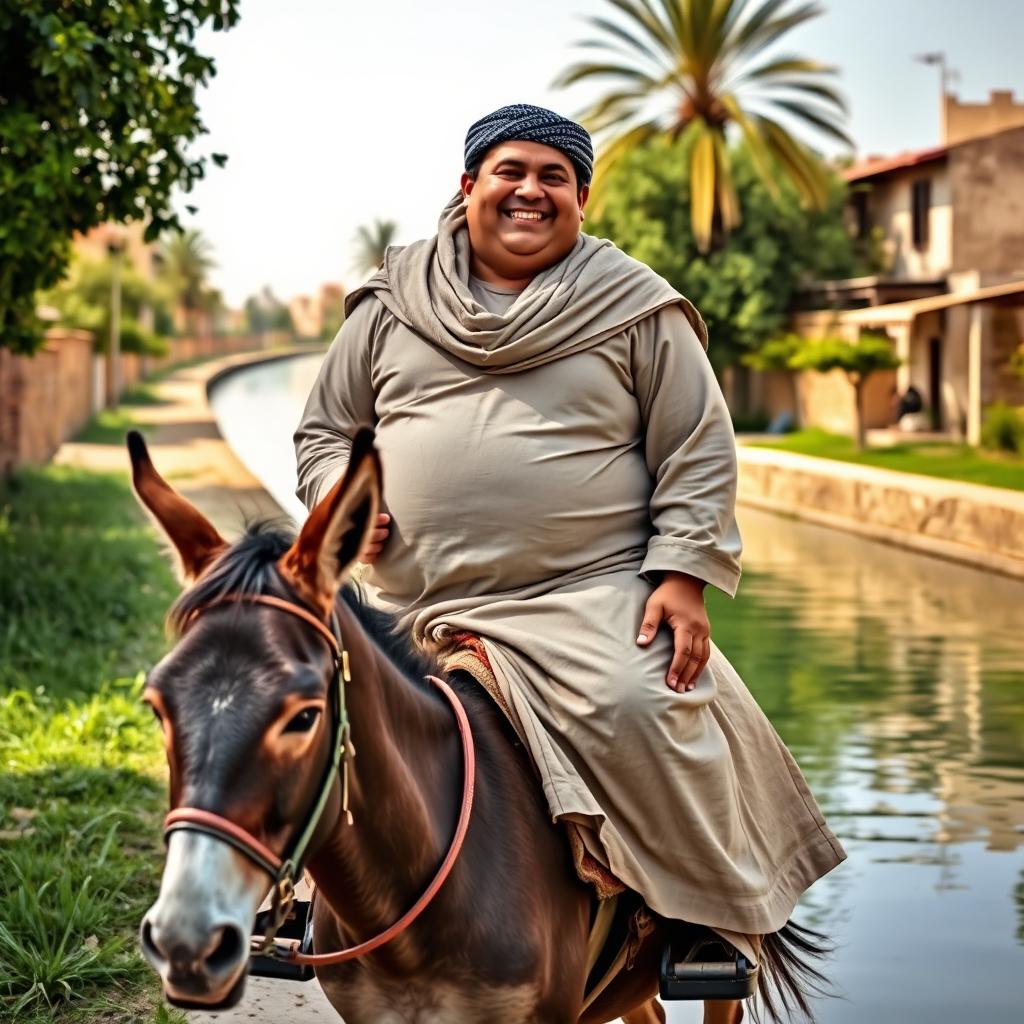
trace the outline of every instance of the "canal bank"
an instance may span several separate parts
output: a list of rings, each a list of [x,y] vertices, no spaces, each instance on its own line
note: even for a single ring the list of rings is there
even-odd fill
[[[1024,580],[1024,492],[902,472],[743,444],[738,444],[739,473],[737,499],[740,504],[850,532],[878,541]]]

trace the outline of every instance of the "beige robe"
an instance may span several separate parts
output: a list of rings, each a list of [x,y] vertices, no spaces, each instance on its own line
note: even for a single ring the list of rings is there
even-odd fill
[[[469,288],[468,247],[461,205],[453,200],[442,215],[438,237],[389,254],[383,271],[350,297],[348,318],[326,357],[296,435],[300,496],[311,508],[343,471],[352,434],[359,424],[374,425],[384,465],[384,502],[393,519],[390,541],[368,577],[373,601],[401,618],[428,647],[462,630],[480,635],[520,732],[537,764],[551,815],[578,823],[589,851],[658,912],[735,933],[760,934],[780,929],[804,890],[844,858],[791,756],[723,654],[716,648],[692,692],[675,693],[664,683],[673,648],[667,629],[646,649],[634,642],[653,580],[662,569],[690,573],[733,596],[739,580],[740,541],[734,517],[736,459],[729,415],[705,353],[705,328],[691,305],[652,272],[605,242],[584,235],[568,258],[541,274],[501,313],[502,302],[482,306]]]

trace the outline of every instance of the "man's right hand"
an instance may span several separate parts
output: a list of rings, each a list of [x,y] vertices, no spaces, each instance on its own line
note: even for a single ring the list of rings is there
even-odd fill
[[[377,525],[371,534],[365,549],[359,558],[360,563],[371,565],[375,562],[385,543],[389,534],[390,515],[386,513],[380,513],[377,518]]]

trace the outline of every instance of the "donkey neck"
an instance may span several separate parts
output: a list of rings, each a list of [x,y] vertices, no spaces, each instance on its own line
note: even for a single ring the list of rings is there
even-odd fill
[[[310,873],[351,939],[361,941],[392,923],[417,897],[434,872],[451,838],[458,812],[462,776],[461,753],[457,727],[450,708],[425,687],[410,679],[384,654],[348,608],[340,601],[337,610],[351,665],[352,681],[346,685],[346,701],[356,755],[348,764],[352,826],[340,813],[324,844],[310,861]]]

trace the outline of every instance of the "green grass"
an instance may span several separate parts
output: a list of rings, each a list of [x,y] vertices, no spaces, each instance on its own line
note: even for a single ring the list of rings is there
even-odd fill
[[[111,1024],[181,1021],[182,1017],[159,1006],[159,986],[136,952],[135,935],[141,915],[155,896],[162,857],[159,826],[166,799],[162,745],[151,715],[139,702],[141,671],[165,650],[161,616],[178,589],[124,477],[51,467],[19,473],[9,485],[0,485],[0,847],[0,1019],[29,1024],[107,1021]]]
[[[807,429],[783,436],[776,440],[758,440],[755,445],[911,473],[1024,491],[1024,457],[987,452],[962,445],[935,443],[904,444],[858,452],[852,439],[817,429]]]

